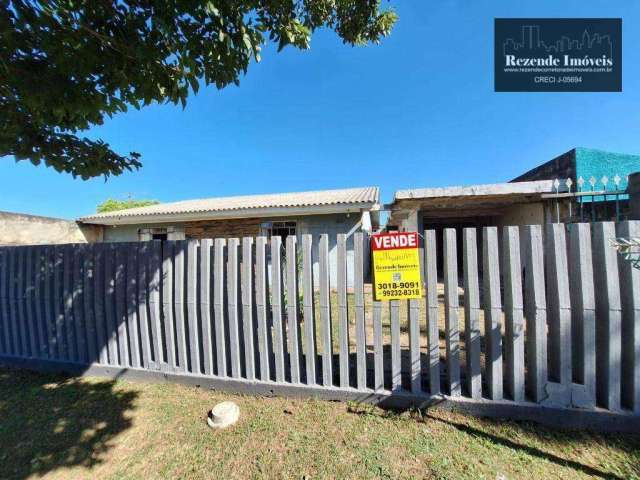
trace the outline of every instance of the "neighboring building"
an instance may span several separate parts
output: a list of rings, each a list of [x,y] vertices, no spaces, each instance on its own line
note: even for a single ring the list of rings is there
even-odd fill
[[[559,180],[558,191],[545,199],[550,200],[546,214],[546,222],[566,222],[622,220],[629,216],[629,198],[625,191],[627,187],[629,175],[640,170],[640,156],[578,147],[567,152],[515,178],[512,182],[518,182],[540,180]],[[566,179],[570,179],[569,186]]]
[[[640,172],[635,172],[629,176],[629,184],[627,190],[629,194],[630,210],[629,220],[640,220]]]
[[[333,265],[337,262],[336,235],[341,232],[348,235],[349,255],[352,255],[352,234],[360,229],[363,223],[369,228],[377,228],[379,221],[379,189],[374,187],[334,190],[227,197],[180,201],[87,216],[78,219],[84,225],[97,225],[103,229],[104,242],[139,241],[154,239],[175,239],[237,237],[263,235],[298,236],[308,233],[313,234],[328,233],[330,244],[330,260]],[[314,248],[314,255],[317,260],[317,242]],[[334,266],[331,270],[334,277],[337,270]],[[350,282],[354,273],[349,271]],[[335,277],[331,282],[335,286]]]
[[[39,216],[26,214],[0,211],[0,245],[27,245],[48,244],[81,243],[100,241],[101,229],[88,226],[80,226],[76,222],[63,219]]]
[[[452,226],[517,225],[580,221],[625,219],[628,212],[628,196],[625,191],[629,174],[640,170],[640,156],[614,153],[584,148],[575,148],[527,172],[508,183],[454,187],[413,189],[396,191],[392,205],[387,206],[391,211],[388,229],[419,229]]]
[[[462,267],[462,228],[473,227],[517,225],[539,224],[544,223],[545,201],[543,197],[553,192],[553,182],[548,180],[518,183],[503,183],[495,184],[402,190],[395,192],[393,203],[386,207],[391,211],[387,226],[387,230],[416,231],[421,232],[427,229],[432,229],[436,231],[438,259],[441,267],[442,251],[442,231],[446,228],[454,228],[458,230],[457,239],[459,266]],[[478,230],[478,241],[481,241],[482,230]]]
[[[585,221],[622,220],[629,217],[629,201],[626,192],[628,175],[640,170],[640,156],[614,153],[584,148],[575,148],[531,170],[508,183],[437,188],[423,188],[397,191],[391,204],[386,207],[391,212],[386,229],[393,230],[421,231],[432,228],[438,232],[438,252],[442,251],[442,236],[440,232],[445,228],[458,228],[458,253],[462,250],[462,227],[472,227],[541,224]],[[478,239],[482,236],[479,230]]]
[[[447,227],[472,227],[508,225],[520,225],[544,223],[544,195],[553,193],[553,182],[545,180],[519,183],[509,183],[400,190],[395,193],[393,203],[388,206],[391,212],[387,228],[391,230],[414,230],[435,229]]]

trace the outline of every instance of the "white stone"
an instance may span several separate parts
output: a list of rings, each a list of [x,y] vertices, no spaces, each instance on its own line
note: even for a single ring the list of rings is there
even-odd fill
[[[239,418],[240,412],[239,407],[233,402],[227,401],[218,404],[210,411],[207,420],[208,425],[212,428],[225,428],[237,422]]]

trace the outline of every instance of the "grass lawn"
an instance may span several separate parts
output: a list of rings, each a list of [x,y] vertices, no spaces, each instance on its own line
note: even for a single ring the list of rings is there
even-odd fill
[[[417,412],[391,413],[374,408],[331,402],[238,396],[175,385],[134,383],[101,379],[77,379],[0,369],[0,478],[226,478],[490,478],[640,478],[640,435],[602,434],[554,431],[531,424],[482,420],[436,409],[423,414]],[[206,413],[216,402],[232,399],[241,406],[241,422],[227,430],[213,432],[206,424]]]

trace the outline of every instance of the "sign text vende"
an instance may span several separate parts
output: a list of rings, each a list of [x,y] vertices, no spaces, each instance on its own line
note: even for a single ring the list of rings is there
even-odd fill
[[[418,298],[422,298],[422,283],[420,267],[418,232],[392,232],[371,236],[371,246],[373,262],[374,284],[375,299],[379,301]]]

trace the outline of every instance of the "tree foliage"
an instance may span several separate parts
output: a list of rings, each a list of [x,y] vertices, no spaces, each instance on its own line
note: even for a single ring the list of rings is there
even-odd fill
[[[185,105],[190,94],[197,92],[201,84],[212,84],[221,89],[230,84],[238,84],[253,58],[259,62],[261,47],[267,42],[275,42],[280,50],[289,44],[301,49],[309,48],[312,32],[322,27],[334,30],[346,44],[359,45],[377,41],[389,33],[397,17],[392,9],[381,9],[380,0],[106,0],[0,0],[0,156],[12,155],[18,160],[28,160],[37,165],[43,162],[59,171],[86,178],[102,175],[109,176],[140,167],[140,154],[133,152],[125,156],[114,152],[106,142],[81,137],[79,133],[130,107],[138,109],[153,102]]]
[[[115,211],[147,206],[159,204],[160,202],[156,200],[135,200],[131,199],[123,200],[108,199],[102,203],[98,205],[96,209],[97,213],[102,213]]]

